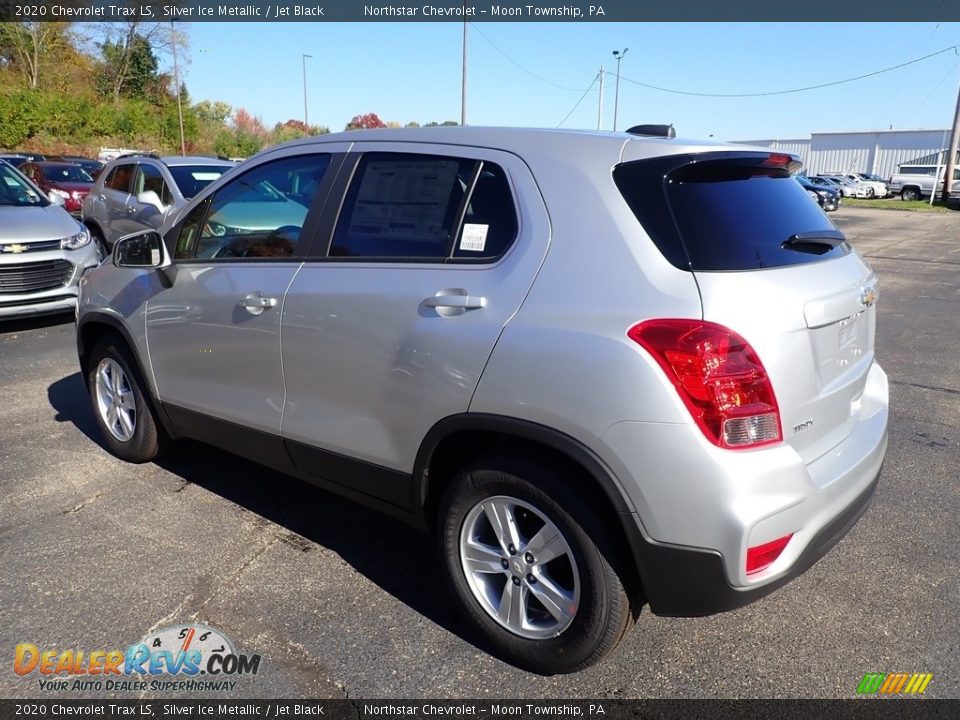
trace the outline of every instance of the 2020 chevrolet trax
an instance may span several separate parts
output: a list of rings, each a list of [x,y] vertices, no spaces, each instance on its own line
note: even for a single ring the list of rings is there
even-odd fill
[[[874,358],[876,275],[790,175],[797,158],[760,149],[663,137],[519,129],[438,128],[364,131],[306,139],[267,150],[212,184],[160,228],[120,239],[110,261],[84,276],[78,313],[78,349],[97,421],[112,452],[130,462],[148,462],[180,436],[212,443],[413,522],[437,536],[453,596],[502,657],[542,674],[587,667],[614,649],[644,604],[662,615],[703,615],[740,607],[782,585],[814,563],[859,519],[876,485],[887,442],[888,379]]]

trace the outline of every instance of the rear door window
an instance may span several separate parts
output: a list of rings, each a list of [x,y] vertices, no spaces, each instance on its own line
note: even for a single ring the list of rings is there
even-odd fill
[[[790,170],[796,169],[787,156],[758,153],[717,153],[700,155],[674,156],[627,163],[615,168],[614,179],[625,200],[663,255],[676,267],[697,271],[733,271],[771,268],[812,262],[846,254],[850,249],[836,228],[802,186],[791,178]]]
[[[159,169],[151,165],[143,164],[139,164],[137,170],[134,186],[134,195],[138,195],[143,192],[148,191],[153,191],[164,205],[172,205],[173,199],[169,189]]]
[[[438,155],[395,153],[366,153],[359,163],[343,204],[329,252],[330,257],[396,261],[471,261],[490,262],[504,253],[517,238],[518,224],[515,203],[504,170],[492,162]]]

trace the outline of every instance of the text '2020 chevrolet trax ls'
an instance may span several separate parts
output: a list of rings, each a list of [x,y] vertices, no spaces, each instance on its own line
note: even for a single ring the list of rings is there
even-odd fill
[[[453,595],[500,656],[540,673],[576,671],[614,649],[644,604],[664,615],[703,615],[739,607],[780,586],[812,565],[858,520],[873,493],[887,444],[888,380],[874,359],[876,279],[870,268],[790,175],[797,159],[755,148],[632,135],[509,129],[368,130],[299,141],[267,150],[211,185],[160,228],[120,239],[111,261],[84,277],[78,314],[78,351],[98,424],[111,451],[128,461],[148,462],[174,437],[190,437],[221,446],[411,521],[436,533]]]

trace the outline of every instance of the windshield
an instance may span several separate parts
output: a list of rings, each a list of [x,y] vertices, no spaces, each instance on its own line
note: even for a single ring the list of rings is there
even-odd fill
[[[169,169],[177,186],[184,198],[189,199],[195,196],[209,184],[217,179],[230,168],[229,166],[213,165],[193,165],[189,166],[170,166]]]
[[[93,183],[93,178],[82,168],[77,165],[71,164],[65,164],[63,165],[43,166],[42,170],[44,178],[51,182],[78,182]]]
[[[29,206],[45,206],[50,203],[31,185],[14,170],[10,167],[0,162],[0,206],[24,207]]]

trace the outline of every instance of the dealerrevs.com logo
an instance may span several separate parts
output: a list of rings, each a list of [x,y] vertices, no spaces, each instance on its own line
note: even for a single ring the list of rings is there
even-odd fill
[[[168,627],[150,634],[123,650],[42,648],[33,643],[21,643],[15,647],[13,669],[18,676],[37,678],[40,691],[155,691],[172,690],[195,691],[233,691],[237,684],[235,677],[257,675],[261,665],[261,655],[238,653],[229,639],[217,629],[195,624]]]

